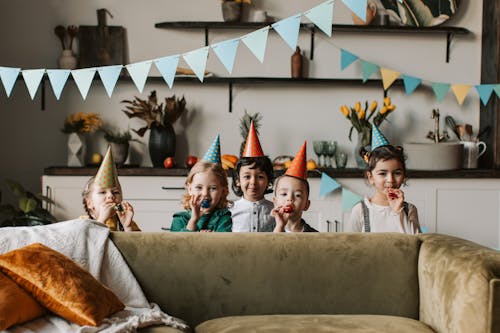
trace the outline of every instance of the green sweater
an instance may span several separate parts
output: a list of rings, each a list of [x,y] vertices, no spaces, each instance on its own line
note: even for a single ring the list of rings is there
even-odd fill
[[[205,230],[210,230],[214,232],[232,232],[232,220],[230,211],[226,209],[221,209],[219,210],[215,210],[214,212],[202,215],[196,224],[196,231]],[[185,228],[186,227],[191,217],[191,210],[175,213],[173,216],[173,220],[171,226],[171,232],[184,231],[192,231]]]

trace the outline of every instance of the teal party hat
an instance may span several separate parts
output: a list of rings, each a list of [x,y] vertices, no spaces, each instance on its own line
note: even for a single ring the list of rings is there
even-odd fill
[[[203,158],[203,160],[209,161],[209,162],[221,164],[221,160],[220,141],[220,135],[218,134],[214,140],[210,147],[205,154]]]
[[[388,140],[385,137],[380,131],[377,126],[373,124],[372,127],[372,136],[371,149],[372,151],[378,147],[388,145],[390,144]]]

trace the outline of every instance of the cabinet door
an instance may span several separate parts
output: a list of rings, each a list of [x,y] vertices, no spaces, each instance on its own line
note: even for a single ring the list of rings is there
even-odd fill
[[[152,232],[163,231],[168,231],[170,228],[173,214],[182,210],[180,200],[144,200],[137,199],[129,201],[134,208],[134,219],[140,227],[142,231]]]
[[[44,194],[50,198],[54,203],[47,205],[47,207],[51,213],[55,216],[58,221],[62,221],[74,219],[86,214],[83,206],[82,191],[89,177],[71,176],[42,176],[42,190]]]

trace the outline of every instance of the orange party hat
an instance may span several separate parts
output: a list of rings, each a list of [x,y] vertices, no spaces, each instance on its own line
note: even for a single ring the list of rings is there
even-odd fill
[[[103,160],[95,177],[95,182],[99,187],[104,189],[109,188],[118,187],[119,183],[117,174],[117,170],[112,156],[111,147],[109,146],[106,154]]]
[[[260,157],[264,156],[263,150],[262,150],[259,139],[254,126],[254,122],[252,120],[246,141],[244,150],[242,156],[243,157]]]
[[[289,176],[294,176],[292,177],[300,178],[305,180],[307,179],[306,156],[306,142],[305,140],[302,146],[292,161],[290,166],[286,172],[285,174]]]

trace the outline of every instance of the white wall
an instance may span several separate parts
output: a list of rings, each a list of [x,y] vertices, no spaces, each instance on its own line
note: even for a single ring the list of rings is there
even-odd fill
[[[171,92],[165,84],[155,84],[148,82],[141,97],[145,98],[155,88],[160,99],[175,93],[186,97],[192,119],[182,119],[175,125],[179,142],[176,159],[181,164],[187,154],[202,155],[216,134],[220,132],[223,153],[237,153],[240,145],[239,120],[245,110],[264,114],[260,138],[265,152],[272,157],[285,154],[294,155],[304,140],[335,139],[341,148],[351,153],[349,165],[355,165],[352,153],[354,146],[347,138],[350,123],[338,112],[341,104],[353,105],[358,100],[382,100],[382,89],[362,85],[350,86],[330,85],[236,86],[234,92],[233,113],[228,113],[228,92],[224,85],[211,85],[175,83]],[[394,143],[422,141],[433,125],[430,115],[432,109],[438,107],[442,116],[453,115],[459,123],[470,122],[477,130],[479,122],[479,99],[473,91],[460,107],[451,92],[438,104],[429,82],[480,84],[482,11],[482,1],[462,0],[457,15],[445,24],[465,27],[473,32],[468,37],[459,36],[452,42],[450,63],[445,63],[446,35],[336,33],[331,40],[321,33],[316,34],[315,60],[309,64],[309,77],[346,78],[359,78],[361,74],[359,61],[341,73],[339,47],[344,48],[371,62],[424,79],[425,88],[420,88],[408,98],[403,87],[392,88],[389,93],[398,108],[381,128]],[[0,0],[0,39],[2,43],[0,66],[28,68],[55,68],[61,44],[53,32],[55,25],[97,25],[96,10],[106,7],[115,17],[107,20],[109,25],[122,25],[127,29],[130,63],[190,51],[203,46],[205,32],[155,29],[154,23],[169,21],[221,21],[220,0],[152,0],[148,1],[114,0],[46,0]],[[59,101],[55,100],[48,83],[46,87],[46,111],[40,111],[40,91],[32,102],[23,81],[18,81],[9,99],[2,88],[0,95],[0,181],[6,178],[16,179],[34,191],[40,191],[39,180],[45,167],[66,164],[66,136],[60,132],[65,117],[75,111],[97,112],[108,122],[124,127],[138,128],[141,122],[131,121],[121,112],[120,100],[139,95],[132,82],[118,84],[112,98],[108,98],[101,84],[96,80],[84,102],[72,81],[67,84]],[[291,50],[275,33],[271,31],[264,64],[260,64],[244,45],[240,44],[232,76],[289,76]],[[254,6],[267,10],[271,15],[282,18],[307,10],[322,2],[318,0],[291,1],[285,0],[264,1],[254,1]],[[151,166],[146,146],[134,143],[131,162]],[[336,0],[333,23],[350,23],[350,14],[341,1]],[[220,30],[211,32],[210,43],[244,35],[247,31]],[[211,52],[207,69],[222,77],[228,75],[219,61]],[[301,31],[298,44],[309,56],[310,34]],[[97,151],[104,152],[105,145],[101,138],[93,141]],[[307,156],[315,157],[310,143]],[[147,134],[142,140],[147,143]]]

